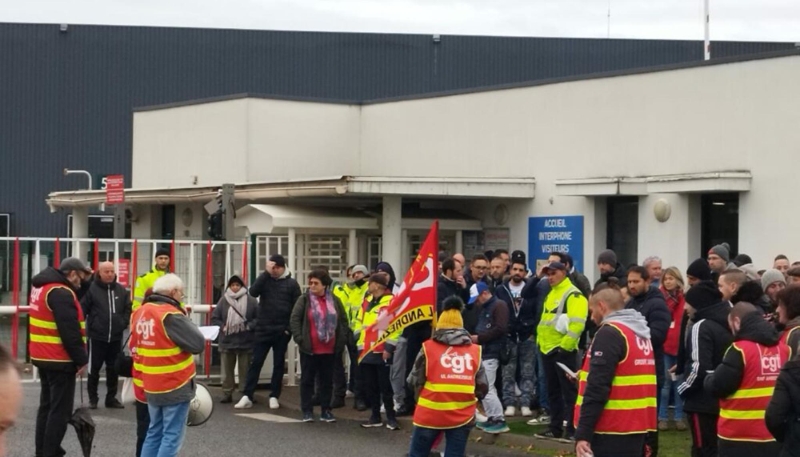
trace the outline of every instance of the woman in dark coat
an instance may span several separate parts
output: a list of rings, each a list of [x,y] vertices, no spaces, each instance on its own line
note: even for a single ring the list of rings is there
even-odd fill
[[[229,279],[226,290],[218,302],[212,314],[212,325],[220,326],[219,349],[221,360],[221,369],[223,397],[220,403],[231,403],[234,386],[234,366],[238,363],[240,386],[243,386],[252,357],[254,342],[254,329],[257,318],[258,303],[257,299],[249,295],[242,279],[235,275]]]

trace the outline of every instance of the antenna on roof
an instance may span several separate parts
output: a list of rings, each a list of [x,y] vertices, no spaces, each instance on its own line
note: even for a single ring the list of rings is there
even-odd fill
[[[710,13],[709,0],[704,0],[704,19],[705,23],[704,28],[704,34],[705,38],[704,43],[704,58],[706,61],[711,59],[710,37]]]
[[[609,38],[610,40],[611,20],[611,0],[608,0],[607,24],[607,38]]]

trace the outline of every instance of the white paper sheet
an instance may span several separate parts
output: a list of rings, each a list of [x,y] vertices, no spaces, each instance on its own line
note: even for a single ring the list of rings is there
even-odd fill
[[[576,379],[578,378],[578,375],[567,367],[567,366],[560,362],[556,362],[556,365],[569,375],[571,378]]]
[[[216,339],[218,335],[220,330],[220,326],[200,326],[199,329],[203,335],[206,340],[212,341]]]

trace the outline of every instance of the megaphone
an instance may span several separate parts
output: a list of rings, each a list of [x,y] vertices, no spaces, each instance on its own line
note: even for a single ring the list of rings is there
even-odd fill
[[[196,383],[195,397],[190,401],[189,410],[187,421],[187,426],[198,426],[207,422],[210,418],[214,409],[214,403],[211,395],[206,386],[200,383]]]

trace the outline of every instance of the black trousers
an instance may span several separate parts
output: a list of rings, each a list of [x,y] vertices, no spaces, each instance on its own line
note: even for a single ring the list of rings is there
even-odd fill
[[[142,447],[146,437],[150,421],[149,412],[147,403],[136,401],[137,436],[136,453],[136,457],[141,457]]]
[[[39,373],[41,384],[40,403],[37,415],[35,435],[35,456],[40,457],[50,457],[65,456],[65,451],[61,446],[70,419],[73,412],[76,373],[73,371],[69,372],[40,369]]]
[[[383,363],[378,364],[360,364],[360,368],[364,385],[366,398],[370,405],[372,412],[372,418],[381,418],[380,412],[381,402],[384,406],[386,411],[387,419],[395,419],[395,414],[393,398],[393,392],[390,380],[390,365]]]
[[[418,332],[409,336],[407,340],[406,351],[405,379],[407,379],[414,367],[414,363],[419,353],[422,349],[422,344],[429,338],[430,332],[429,330],[426,334],[420,334]],[[405,386],[406,393],[405,398],[405,405],[408,410],[413,410],[416,404],[414,391],[406,381]]]
[[[558,350],[554,350],[547,354],[541,354],[547,383],[547,389],[551,418],[549,429],[557,436],[561,436],[563,432],[563,421],[567,420],[567,433],[572,434],[575,430],[573,422],[573,410],[577,397],[577,385],[568,378],[563,370],[557,366],[556,361],[565,365],[571,370],[577,373],[577,352],[566,352]]]
[[[313,411],[313,399],[316,379],[319,379],[319,389],[318,393],[322,411],[326,411],[330,410],[331,398],[333,386],[333,375],[335,359],[335,354],[317,354],[313,355],[300,352],[301,374],[301,383],[300,387],[301,405],[301,410],[305,413],[309,413]],[[341,357],[339,360],[341,365]]]
[[[333,398],[344,398],[348,387],[347,384],[347,379],[344,365],[343,352],[335,354],[332,373],[332,377],[333,383],[332,382]],[[318,385],[321,389],[321,384]]]
[[[649,457],[658,457],[659,439],[658,430],[652,432],[648,432],[645,441]],[[663,362],[661,365],[657,364],[657,377],[656,375],[657,383],[656,397],[657,401],[656,411],[660,410],[661,397],[660,393],[664,385],[665,380]],[[663,354],[660,358],[663,360]]]
[[[645,454],[644,448],[645,444],[646,434],[627,435],[594,434],[591,444],[592,452],[595,457],[643,457]]]
[[[716,457],[718,453],[717,420],[719,416],[700,413],[686,412],[686,414],[693,441],[691,455],[693,457]]]
[[[718,453],[719,457],[737,457],[776,456],[780,455],[783,445],[775,441],[769,442],[757,442],[735,441],[719,439],[718,446]]]
[[[285,360],[290,336],[283,334],[275,334],[255,343],[251,364],[248,370],[245,386],[243,393],[252,400],[255,392],[263,365],[270,350],[273,350],[273,369],[270,390],[271,390],[270,397],[278,398],[280,397],[285,369]]]
[[[350,361],[349,390],[353,392],[356,399],[364,401],[364,391],[359,374],[359,367],[358,360],[359,352],[355,343],[347,345],[347,349]]]
[[[98,387],[101,368],[105,365],[106,369],[106,385],[107,389],[106,398],[106,402],[115,398],[118,390],[118,375],[115,369],[115,363],[121,351],[121,341],[116,341],[108,342],[101,340],[91,339],[89,347],[90,351],[90,369],[88,379],[88,391],[90,402],[94,403],[98,403]]]

